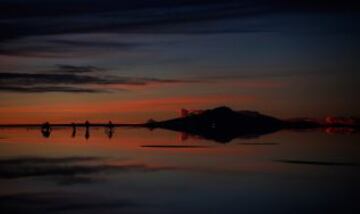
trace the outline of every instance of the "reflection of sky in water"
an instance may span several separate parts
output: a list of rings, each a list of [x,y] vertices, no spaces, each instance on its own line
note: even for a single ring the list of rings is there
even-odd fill
[[[324,213],[328,212],[343,213],[356,213],[356,189],[360,187],[357,182],[360,176],[357,172],[359,168],[359,135],[330,135],[319,132],[298,132],[282,131],[256,139],[246,140],[238,139],[224,145],[209,141],[193,138],[182,141],[178,133],[160,130],[116,128],[112,139],[108,139],[103,128],[91,128],[91,137],[86,140],[84,136],[86,131],[80,128],[72,139],[72,130],[55,128],[49,138],[43,138],[38,129],[0,129],[0,177],[0,204],[1,210],[10,213],[15,210],[21,213],[45,213],[49,212],[68,213],[194,213]],[[143,147],[147,145],[165,146],[183,145],[183,148]],[[285,161],[304,161],[304,164],[289,162]],[[190,147],[196,145],[200,147]]]

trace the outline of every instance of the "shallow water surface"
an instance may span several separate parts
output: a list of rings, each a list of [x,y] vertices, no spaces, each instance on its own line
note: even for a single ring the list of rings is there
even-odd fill
[[[319,131],[296,132],[292,131],[282,131],[252,139],[237,139],[225,144],[166,130],[151,130],[139,128],[117,128],[110,134],[106,129],[92,127],[89,133],[79,127],[75,134],[70,128],[54,128],[49,137],[44,137],[38,128],[0,128],[0,213],[232,213],[358,213],[360,169],[360,134],[329,134]]]

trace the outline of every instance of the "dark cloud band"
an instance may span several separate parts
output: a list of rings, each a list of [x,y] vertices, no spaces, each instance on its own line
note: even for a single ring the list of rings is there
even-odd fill
[[[360,8],[356,1],[344,0],[305,0],[301,1],[287,0],[229,0],[225,1],[221,0],[178,0],[174,1],[160,0],[151,0],[145,1],[141,0],[131,1],[101,0],[70,0],[57,1],[35,0],[24,1],[8,0],[0,0],[0,19],[2,19],[2,33],[0,36],[0,40],[17,38],[29,36],[74,33],[109,32],[150,32],[154,33],[169,32],[185,33],[198,32],[197,28],[188,29],[170,27],[175,24],[186,24],[190,23],[232,18],[239,18],[259,16],[268,14],[291,13],[305,13],[309,12],[322,13],[341,13],[358,12]],[[220,29],[213,29],[211,30],[217,31]]]
[[[90,93],[109,92],[109,90],[103,89],[102,86],[113,84],[127,86],[125,85],[141,86],[155,83],[162,84],[191,83],[194,83],[198,81],[188,80],[166,79],[151,78],[110,76],[102,75],[84,75],[99,71],[104,71],[106,70],[92,66],[82,66],[62,65],[58,65],[57,69],[48,71],[45,73],[0,73],[0,91],[26,93],[62,92],[73,93]],[[88,87],[90,85],[97,85],[96,89]],[[125,90],[123,89],[115,89],[118,90]]]

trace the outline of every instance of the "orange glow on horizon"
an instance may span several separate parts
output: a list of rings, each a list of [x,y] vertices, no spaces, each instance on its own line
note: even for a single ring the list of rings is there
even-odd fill
[[[37,123],[45,121],[60,122],[69,122],[89,118],[89,120],[98,120],[95,118],[108,118],[104,121],[117,119],[108,116],[112,114],[136,114],[156,112],[160,112],[166,114],[172,112],[174,116],[177,116],[178,109],[183,107],[190,108],[210,108],[219,105],[233,104],[234,100],[244,103],[252,102],[257,99],[255,97],[249,96],[212,95],[210,96],[195,96],[185,97],[163,98],[129,100],[107,101],[103,103],[101,101],[97,102],[87,103],[82,102],[76,103],[50,103],[28,106],[4,107],[0,107],[0,114],[5,115],[0,119],[0,123]],[[142,118],[139,122],[143,122],[150,118]]]

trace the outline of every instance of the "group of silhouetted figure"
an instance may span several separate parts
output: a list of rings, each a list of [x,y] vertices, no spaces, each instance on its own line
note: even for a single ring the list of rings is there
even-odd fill
[[[89,121],[85,121],[84,125],[73,123],[71,124],[72,130],[71,138],[72,136],[72,138],[76,137],[77,129],[80,126],[84,126],[85,128],[85,138],[88,139],[90,138],[90,127],[91,125]],[[41,132],[44,138],[49,138],[51,134],[51,126],[49,122],[45,122],[41,127]],[[114,133],[114,125],[110,120],[105,126],[105,134],[109,137],[107,138],[112,138]]]

